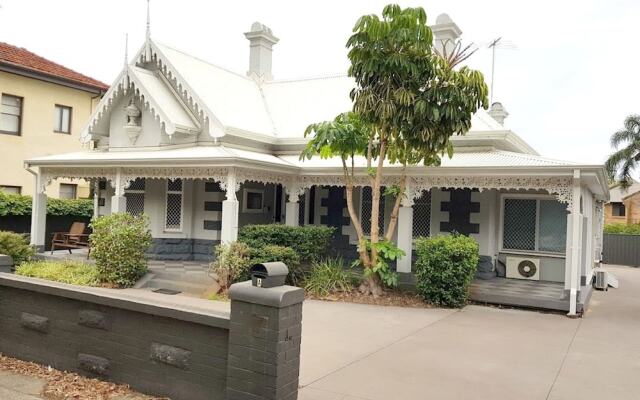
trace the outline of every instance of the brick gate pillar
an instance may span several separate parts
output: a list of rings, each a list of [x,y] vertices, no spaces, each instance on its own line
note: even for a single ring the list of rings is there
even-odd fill
[[[249,281],[232,285],[229,292],[231,302],[227,378],[227,400],[259,399],[270,400],[297,400],[299,376],[301,333],[302,305],[304,298],[304,290],[290,286],[280,286],[269,288],[254,287]]]

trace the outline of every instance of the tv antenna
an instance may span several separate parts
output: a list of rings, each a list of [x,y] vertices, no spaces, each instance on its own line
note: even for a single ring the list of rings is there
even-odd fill
[[[517,46],[513,42],[504,40],[502,37],[499,37],[486,44],[487,48],[490,48],[492,52],[491,77],[490,86],[490,104],[493,104],[494,88],[495,73],[496,53],[496,48],[505,49],[516,50]]]

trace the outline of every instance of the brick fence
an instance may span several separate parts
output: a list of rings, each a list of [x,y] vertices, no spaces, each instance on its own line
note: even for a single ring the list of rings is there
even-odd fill
[[[136,291],[81,287],[0,273],[0,350],[3,354],[110,381],[129,384],[132,388],[148,394],[169,397],[174,400],[251,399],[297,399],[303,292],[300,288],[285,286],[266,289],[251,286],[250,282],[233,285],[231,292],[231,312],[218,311],[208,301]]]

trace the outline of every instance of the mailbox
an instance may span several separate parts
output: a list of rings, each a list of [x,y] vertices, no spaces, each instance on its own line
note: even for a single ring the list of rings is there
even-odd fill
[[[264,262],[266,263],[255,264],[251,269],[252,284],[257,287],[268,288],[279,286],[284,286],[286,278],[288,274],[288,267],[282,262]]]

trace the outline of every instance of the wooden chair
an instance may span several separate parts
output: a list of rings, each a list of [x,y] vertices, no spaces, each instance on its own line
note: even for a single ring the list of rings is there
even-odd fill
[[[64,248],[68,249],[69,253],[72,254],[72,249],[80,249],[84,248],[88,249],[87,259],[89,256],[90,248],[88,239],[89,235],[84,233],[86,226],[86,224],[82,222],[74,222],[71,226],[69,232],[54,232],[53,235],[51,249],[51,255],[56,248]]]

